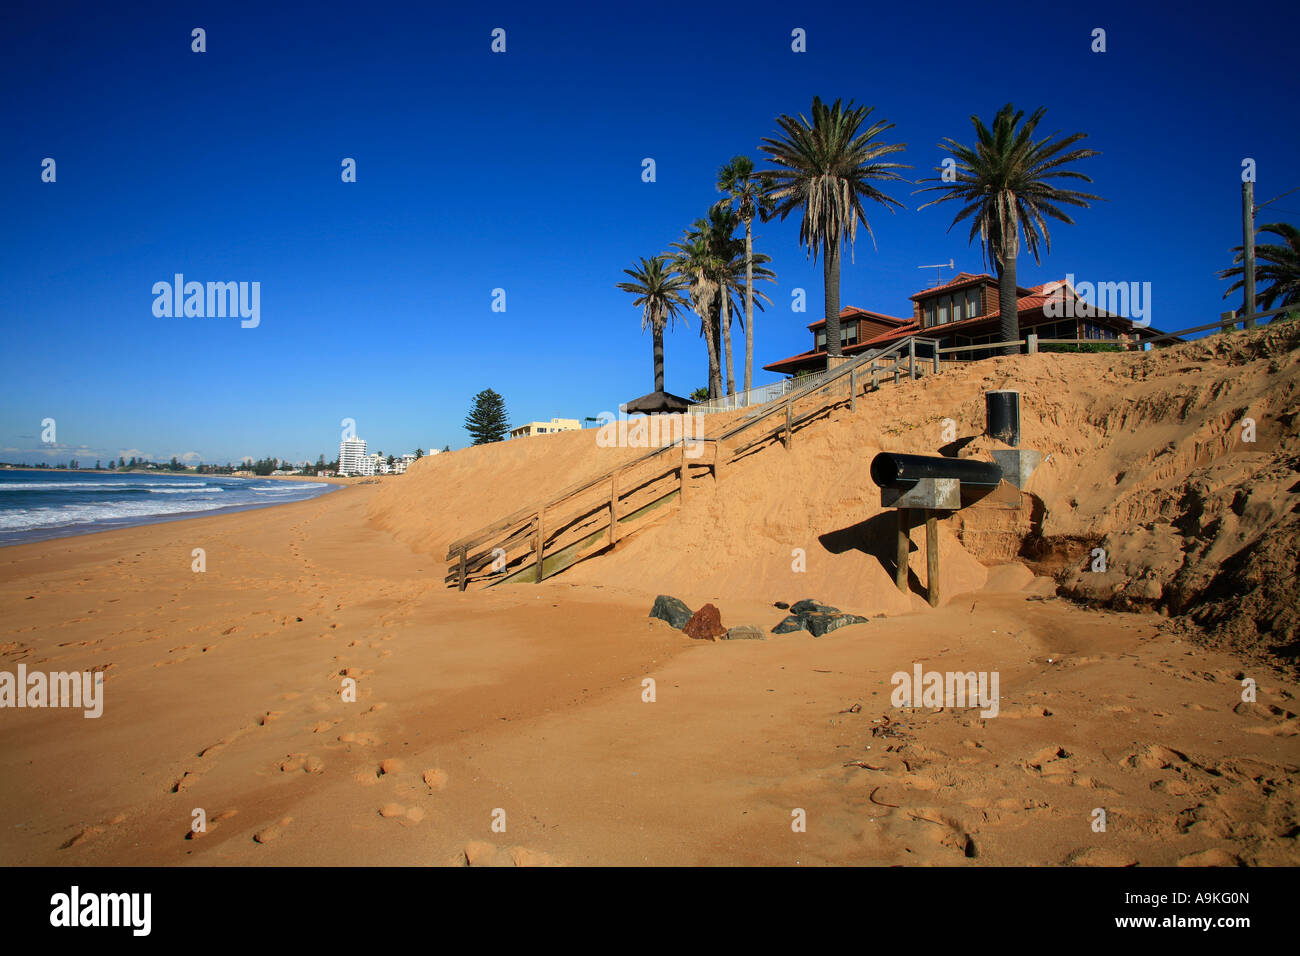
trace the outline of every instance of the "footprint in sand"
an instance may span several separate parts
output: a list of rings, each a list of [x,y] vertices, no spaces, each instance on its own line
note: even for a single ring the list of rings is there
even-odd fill
[[[462,852],[451,861],[452,866],[485,867],[556,867],[564,865],[549,854],[523,847],[497,848],[493,844],[482,841],[474,841],[467,844]]]
[[[1129,754],[1121,760],[1121,765],[1132,768],[1139,768],[1153,770],[1173,769],[1181,771],[1182,765],[1190,763],[1187,755],[1167,747],[1157,744],[1152,744],[1142,750]]]
[[[292,817],[286,817],[281,819],[278,823],[272,824],[260,830],[253,835],[253,840],[260,844],[266,844],[279,838],[287,827],[292,823]]]
[[[956,851],[968,859],[972,859],[978,857],[978,850],[973,838],[958,821],[946,817],[936,808],[920,808],[915,812],[907,812],[913,820],[930,825],[927,836],[940,845]]]
[[[189,789],[197,783],[202,775],[200,772],[193,772],[185,771],[181,777],[175,780],[170,790],[171,793],[180,793]]]
[[[449,782],[448,774],[442,769],[435,768],[425,770],[422,776],[424,783],[428,786],[431,791],[437,792],[445,790]]]
[[[97,826],[83,826],[76,834],[62,844],[59,849],[67,849],[78,846],[93,840],[104,832],[104,828]]]
[[[339,741],[346,744],[356,744],[360,746],[375,746],[382,742],[376,735],[365,732],[346,732],[338,737]]]
[[[1214,848],[1180,858],[1177,862],[1178,867],[1234,867],[1243,865],[1240,858],[1223,849]]]
[[[1249,716],[1265,722],[1263,725],[1247,728],[1247,733],[1271,736],[1296,736],[1300,731],[1300,724],[1295,713],[1272,705],[1255,702],[1242,702],[1233,707],[1233,712],[1240,716]]]
[[[1139,865],[1136,857],[1115,850],[1098,847],[1091,847],[1072,851],[1063,861],[1063,865],[1109,867],[1131,867]]]
[[[324,763],[319,757],[305,754],[289,754],[277,767],[282,772],[288,772],[301,771],[312,774],[321,774],[324,770]]]
[[[200,839],[219,828],[221,823],[236,816],[238,811],[234,809],[228,809],[209,818],[205,830],[197,832],[190,828],[186,832],[185,839],[190,840]]]
[[[1052,745],[1042,749],[1025,760],[1022,766],[1026,773],[1059,783],[1073,776],[1077,772],[1072,763],[1073,755],[1060,746]]]

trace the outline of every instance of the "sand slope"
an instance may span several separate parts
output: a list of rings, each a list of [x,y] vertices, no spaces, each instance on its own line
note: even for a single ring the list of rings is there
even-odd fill
[[[604,554],[544,582],[457,593],[442,586],[447,542],[640,450],[592,449],[593,433],[566,433],[432,457],[402,476],[296,504],[0,549],[0,669],[101,670],[107,675],[103,717],[46,709],[0,711],[0,864],[252,864],[547,865],[551,864],[1294,865],[1300,861],[1300,733],[1295,682],[1260,662],[1292,621],[1295,331],[1278,329],[1149,356],[1054,356],[986,362],[882,393],[734,466],[696,479],[686,505]],[[937,450],[945,416],[956,423],[961,454],[984,453],[982,391],[1011,385],[1025,390],[1025,444],[1052,454],[1016,510],[971,509],[944,522],[945,602],[938,610],[896,588],[875,544],[881,509],[862,477],[874,449]],[[773,627],[784,614],[771,601],[815,597],[874,617],[817,640],[805,633],[760,641],[696,642],[645,614],[660,590],[721,608],[723,623]],[[1000,674],[999,711],[892,707],[892,674],[923,669]],[[1124,572],[1087,607],[1050,596],[1052,571],[1073,588],[1098,537]],[[1232,423],[1248,410],[1259,422],[1256,448],[1234,446]],[[1160,581],[1159,597],[1139,596],[1140,567]],[[207,549],[207,572],[191,571],[192,548]],[[807,571],[792,570],[792,548],[806,550]],[[340,696],[345,678],[357,681],[356,703]],[[1201,618],[1224,643],[1207,649]],[[194,810],[205,811],[207,832],[193,834]]]
[[[865,614],[896,613],[924,607],[918,595],[925,578],[923,532],[914,532],[912,595],[895,590],[889,554],[893,525],[866,470],[879,450],[988,457],[983,392],[1011,387],[1022,391],[1022,444],[1045,454],[1018,512],[976,506],[941,522],[942,592],[948,600],[983,587],[988,567],[1030,558],[1036,571],[1057,575],[1070,594],[1122,607],[1141,605],[1189,615],[1219,641],[1279,661],[1294,660],[1300,623],[1296,602],[1285,600],[1300,552],[1300,491],[1296,464],[1300,457],[1300,327],[1293,323],[1155,352],[1117,356],[1056,354],[990,360],[881,390],[797,433],[789,451],[774,443],[725,468],[720,483],[700,471],[683,511],[565,573],[566,581],[672,592],[691,602],[731,595],[768,601],[810,594]],[[402,484],[388,484],[373,501],[371,519],[419,551],[441,559],[449,541],[641,451],[597,448],[593,430],[468,449],[420,463]],[[1092,549],[1106,549],[1107,572],[1092,572]],[[1242,421],[1255,421],[1255,442],[1245,442]],[[956,442],[944,442],[945,418],[955,423]],[[723,418],[708,416],[709,432],[721,430]]]

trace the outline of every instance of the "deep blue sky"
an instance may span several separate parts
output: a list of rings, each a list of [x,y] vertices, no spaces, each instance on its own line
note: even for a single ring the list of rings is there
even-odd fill
[[[915,178],[933,174],[942,136],[970,140],[972,112],[988,119],[1004,103],[1049,108],[1042,130],[1085,131],[1103,155],[1081,164],[1106,202],[1076,213],[1076,226],[1054,225],[1052,250],[1040,267],[1021,256],[1021,285],[1062,277],[1153,283],[1153,325],[1170,330],[1212,321],[1224,307],[1219,271],[1240,239],[1240,160],[1256,158],[1260,201],[1299,185],[1293,3],[1003,5],[552,4],[77,4],[48,2],[7,7],[0,44],[0,181],[3,356],[0,360],[0,461],[198,453],[206,461],[336,454],[341,418],[352,417],[373,451],[466,445],[463,421],[473,394],[488,386],[504,394],[512,422],[593,415],[652,389],[651,345],[629,296],[614,287],[638,256],[659,253],[714,201],[716,168],[774,132],[776,115],[808,111],[813,94],[874,105]],[[842,303],[906,316],[909,295],[934,282],[918,265],[955,259],[959,270],[982,271],[982,257],[944,207],[917,212],[911,185],[888,187],[909,211],[870,211],[879,249],[860,232],[855,264],[844,263]],[[806,349],[823,301],[821,271],[804,256],[794,220],[757,226],[756,248],[774,257],[773,306],[756,318],[756,366]],[[261,326],[242,330],[237,319],[154,318],[151,286],[179,272],[196,281],[260,281]],[[706,382],[706,350],[693,322],[667,336],[667,387],[681,395]],[[1300,194],[1270,207],[1260,220],[1299,219]],[[60,452],[42,452],[40,419],[56,418]],[[342,157],[358,160],[358,183],[340,182]],[[1107,29],[1107,53],[1089,52],[1093,27]],[[492,28],[507,29],[507,53],[490,53]],[[207,29],[207,53],[191,53],[191,28]],[[808,290],[808,313],[790,312],[794,287]],[[43,158],[57,160],[57,183],[40,182]],[[790,51],[793,28],[806,29],[808,53]],[[642,158],[657,160],[657,183],[641,182]],[[507,291],[506,313],[490,311],[495,287]],[[1014,69],[1001,67],[1001,50],[1015,51]]]

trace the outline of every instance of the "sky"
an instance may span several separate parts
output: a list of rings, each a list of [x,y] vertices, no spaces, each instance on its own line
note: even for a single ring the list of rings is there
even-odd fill
[[[504,397],[511,422],[596,416],[653,389],[652,344],[630,295],[615,288],[639,257],[660,254],[717,200],[717,169],[737,153],[756,159],[779,114],[809,113],[813,95],[873,106],[911,180],[935,174],[942,139],[972,140],[972,114],[989,121],[1002,104],[1048,109],[1039,132],[1088,132],[1084,145],[1102,153],[1078,164],[1104,201],[1074,212],[1075,225],[1055,224],[1042,265],[1020,256],[1021,286],[1057,279],[1151,282],[1151,324],[1166,331],[1200,325],[1241,304],[1217,275],[1241,240],[1241,161],[1255,159],[1257,202],[1300,185],[1294,46],[1299,15],[1291,3],[903,5],[645,4],[61,3],[8,3],[0,36],[0,280],[0,460],[57,462],[133,455],[224,463],[245,458],[334,459],[346,418],[374,452],[466,446],[464,422],[476,393],[490,387]],[[909,295],[935,283],[931,264],[955,260],[955,271],[985,272],[982,254],[946,205],[919,211],[913,184],[886,185],[905,210],[873,209],[842,274],[841,304],[909,316]],[[755,224],[755,250],[771,255],[777,281],[762,287],[774,303],[754,318],[756,385],[777,379],[760,366],[807,349],[824,303],[821,266],[807,258],[795,219]],[[156,316],[154,286],[180,273],[187,281],[259,283],[258,325],[245,328],[238,317]],[[684,396],[708,381],[706,349],[692,314],[666,336],[667,390]],[[1300,221],[1300,193],[1264,210],[1259,221]],[[343,159],[356,160],[356,182],[343,182]],[[1106,52],[1092,52],[1094,29],[1105,29]],[[55,420],[55,443],[41,443],[44,420]],[[792,311],[796,289],[806,290],[807,312]],[[205,30],[206,51],[193,51],[193,29]],[[495,29],[505,30],[505,52],[492,52]],[[655,181],[643,181],[643,159],[654,159]],[[806,52],[792,50],[794,30],[804,30]]]

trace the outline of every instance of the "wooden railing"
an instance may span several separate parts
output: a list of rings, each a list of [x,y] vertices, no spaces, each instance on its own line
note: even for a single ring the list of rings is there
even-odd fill
[[[793,390],[780,399],[749,411],[741,420],[715,437],[681,438],[570,487],[542,503],[519,510],[450,544],[446,559],[451,564],[444,582],[463,591],[472,583],[487,580],[494,584],[513,579],[543,580],[548,575],[615,543],[624,535],[647,525],[641,522],[675,496],[680,503],[688,495],[692,468],[708,468],[716,484],[722,466],[770,441],[780,440],[788,449],[794,432],[846,401],[853,412],[864,382],[870,391],[879,388],[882,377],[891,377],[895,383],[919,377],[917,346],[930,350],[933,371],[939,368],[937,339],[910,337],[888,347],[857,356],[814,383]],[[726,443],[775,418],[777,424],[729,447]],[[847,382],[846,395],[831,397],[831,390]],[[798,404],[809,397],[813,401],[800,411]]]
[[[1041,345],[1108,345],[1122,350],[1139,351],[1144,345],[1179,344],[1182,336],[1205,331],[1232,332],[1239,326],[1246,330],[1255,329],[1262,319],[1275,319],[1284,314],[1300,312],[1300,308],[1292,306],[1239,316],[1237,312],[1224,312],[1218,321],[1142,339],[1130,338],[1127,342],[1116,339],[1082,338],[1063,338],[1041,339],[1032,333],[1024,338],[962,346],[941,347],[936,351],[943,356],[981,350],[996,350],[1012,346],[1028,346],[1029,354],[1034,354]]]

